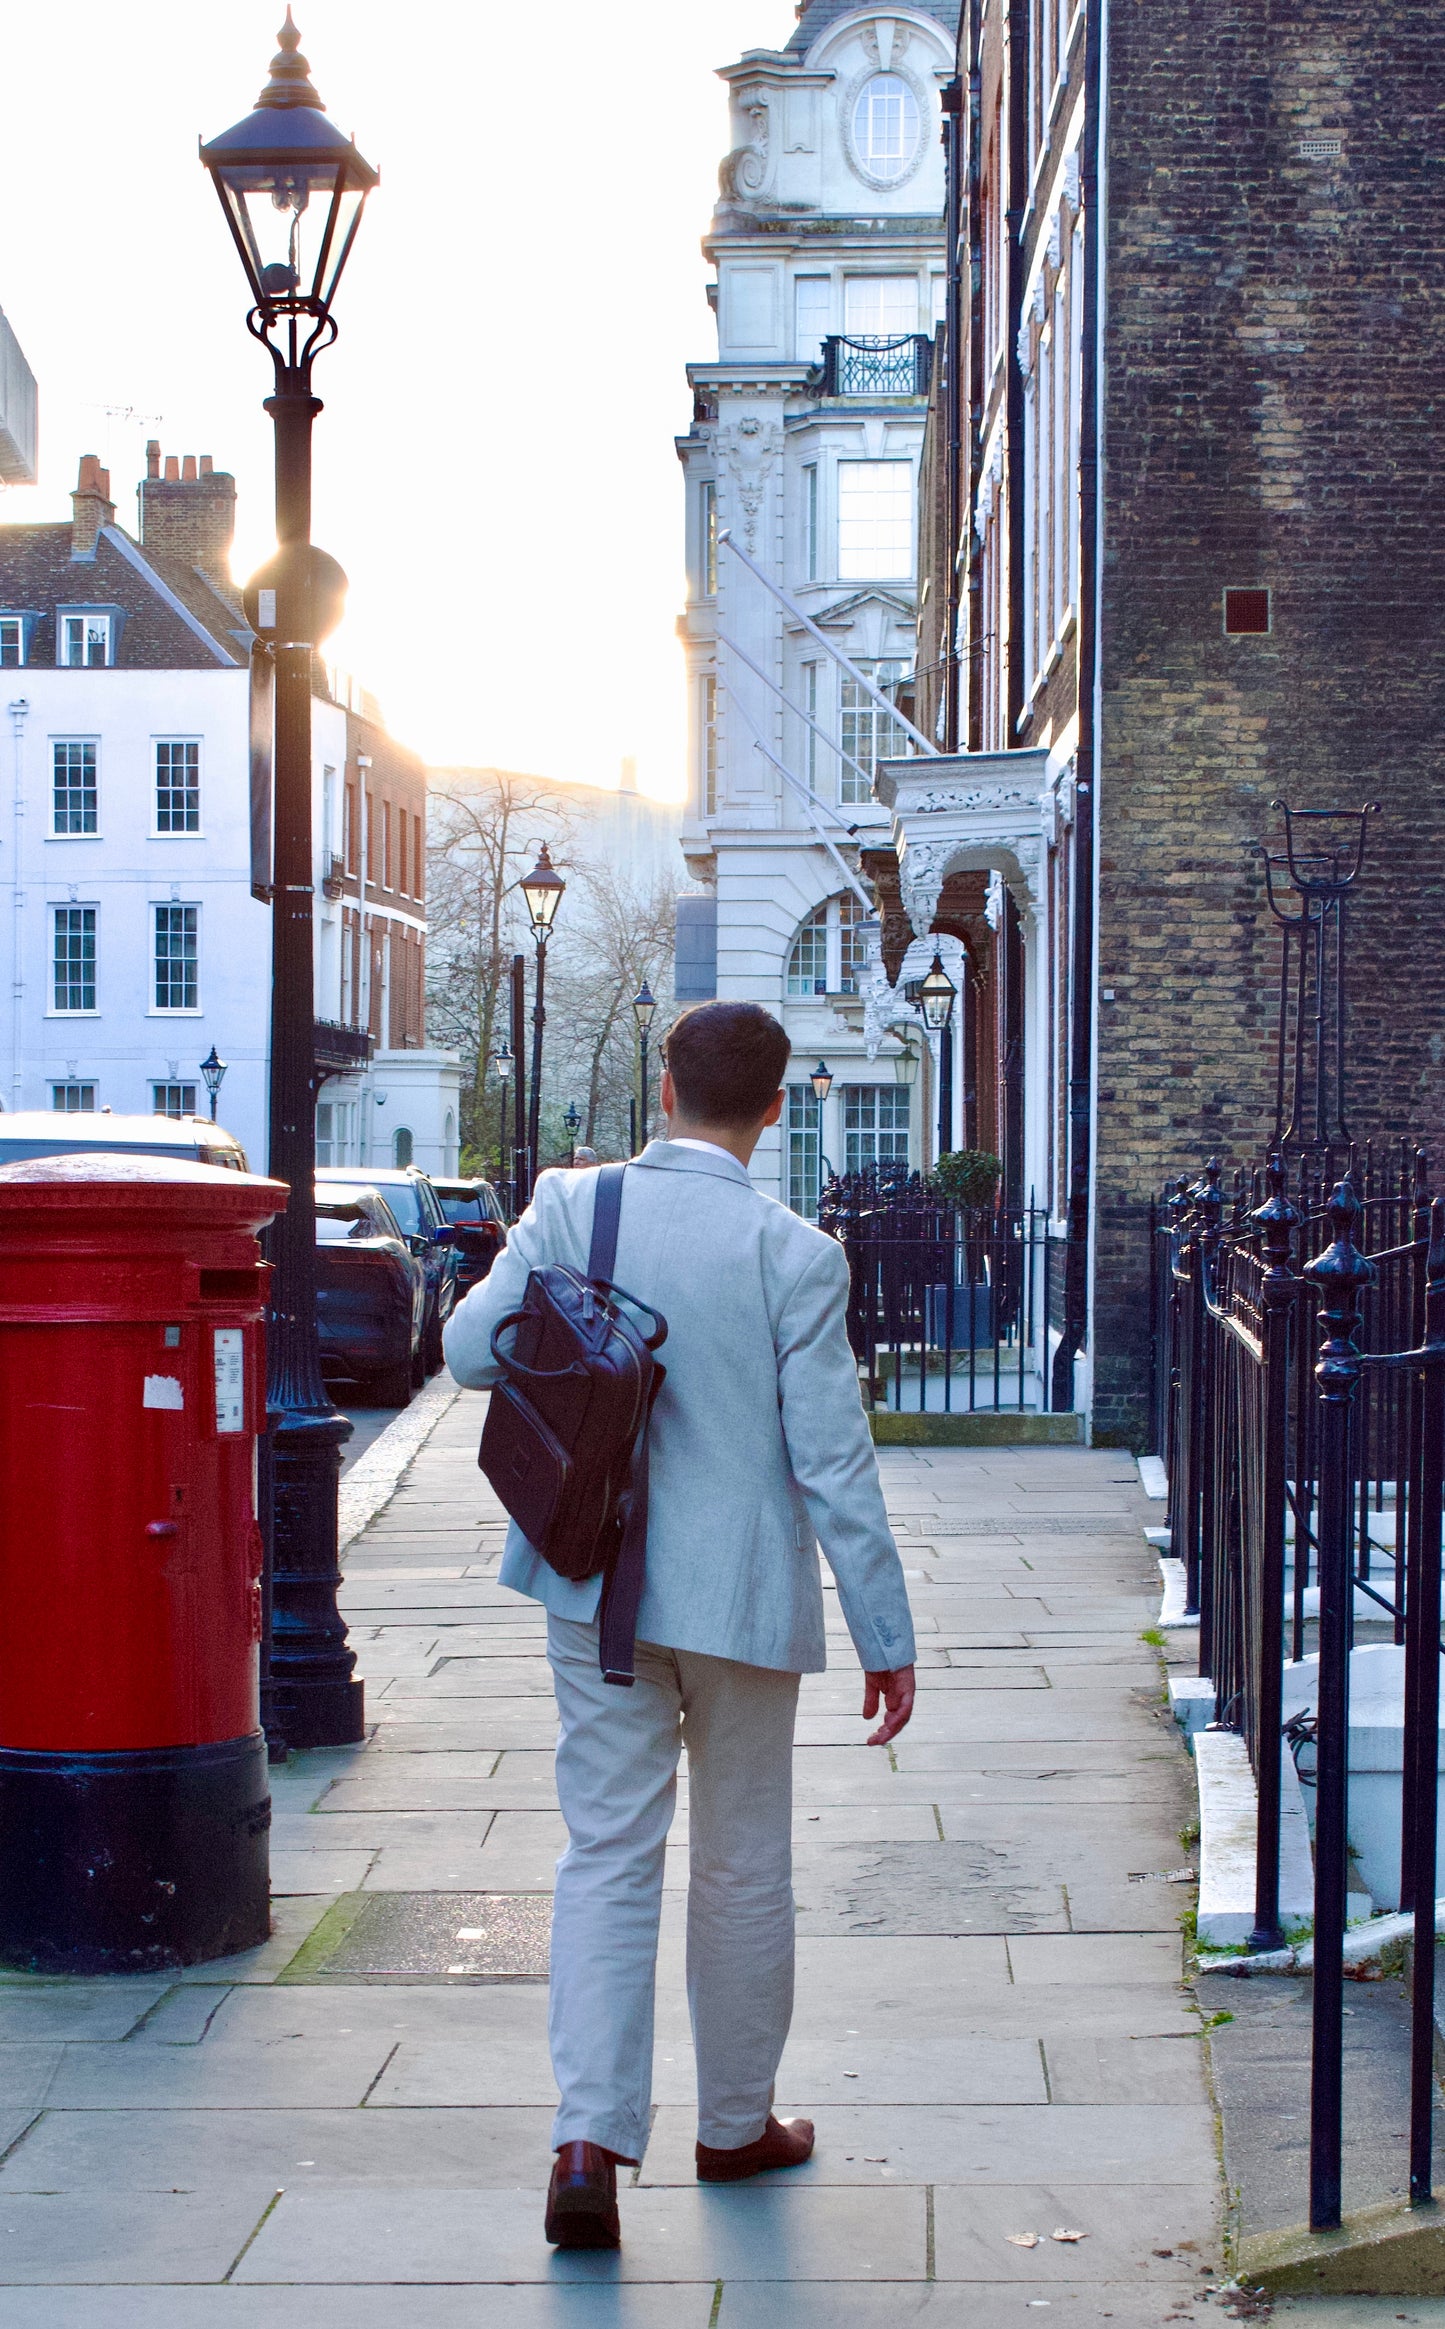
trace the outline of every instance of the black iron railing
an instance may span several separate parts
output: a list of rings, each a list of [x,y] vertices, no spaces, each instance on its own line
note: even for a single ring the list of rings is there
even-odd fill
[[[903,1412],[955,1413],[1041,1410],[1050,1407],[1050,1364],[1061,1330],[1068,1239],[1063,1228],[1040,1209],[957,1208],[919,1176],[884,1170],[830,1177],[819,1202],[818,1225],[844,1243],[850,1265],[849,1337],[875,1404]]]
[[[1278,1947],[1283,1665],[1306,1655],[1311,1624],[1317,1625],[1311,2223],[1326,2229],[1340,2218],[1342,1984],[1347,1878],[1349,1659],[1358,1611],[1376,1612],[1404,1649],[1401,1907],[1415,1914],[1411,2199],[1430,2197],[1442,1505],[1445,1458],[1445,1201],[1431,1199],[1424,1154],[1405,1145],[1383,1162],[1372,1153],[1312,1148],[1291,1176],[1278,1154],[1264,1170],[1238,1171],[1227,1194],[1217,1164],[1192,1186],[1175,1183],[1158,1214],[1155,1270],[1155,1417],[1168,1476],[1171,1546],[1184,1565],[1187,1605],[1200,1621],[1200,1672],[1214,1683],[1216,1724],[1244,1735],[1257,1781],[1259,1808],[1253,1948]]]
[[[314,1058],[316,1076],[323,1077],[365,1069],[372,1055],[373,1041],[369,1029],[318,1019],[314,1027]]]
[[[889,336],[828,336],[823,343],[823,393],[827,396],[927,396],[929,386],[932,342],[922,334]]]

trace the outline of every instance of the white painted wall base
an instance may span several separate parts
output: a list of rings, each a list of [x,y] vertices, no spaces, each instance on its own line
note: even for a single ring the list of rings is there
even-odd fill
[[[1184,1562],[1161,1556],[1158,1563],[1163,1591],[1162,1603],[1158,1623],[1161,1630],[1187,1630],[1198,1624],[1198,1616],[1186,1615],[1186,1574]]]
[[[1168,1481],[1164,1463],[1160,1457],[1151,1455],[1136,1458],[1142,1489],[1146,1496],[1155,1500],[1168,1499]]]
[[[1204,1729],[1194,1740],[1200,1807],[1201,1844],[1198,1934],[1201,1945],[1217,1948],[1245,1943],[1254,1925],[1254,1897],[1258,1807],[1257,1793],[1245,1743],[1239,1733]],[[1282,1757],[1280,1919],[1286,1936],[1307,1926],[1313,1918],[1313,1863],[1303,1798],[1291,1756]]]
[[[1214,1720],[1216,1694],[1214,1684],[1208,1677],[1197,1675],[1170,1676],[1168,1687],[1171,1709],[1177,1722],[1190,1740]]]
[[[1360,1876],[1375,1902],[1387,1910],[1398,1906],[1400,1895],[1402,1786],[1404,1751],[1404,1649],[1391,1644],[1371,1644],[1352,1651],[1350,1661],[1348,1838]],[[1284,1668],[1284,1719],[1318,1704],[1318,1657],[1312,1656]],[[1437,1811],[1437,1855],[1445,1868],[1445,1823]],[[1442,1754],[1438,1767],[1445,1768],[1445,1730],[1441,1728]]]

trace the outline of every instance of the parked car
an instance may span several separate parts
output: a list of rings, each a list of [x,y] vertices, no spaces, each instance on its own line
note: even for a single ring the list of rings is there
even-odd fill
[[[423,1265],[379,1190],[367,1186],[345,1191],[319,1186],[316,1204],[318,1319],[323,1369],[330,1375],[341,1374],[360,1383],[379,1405],[403,1407],[423,1380],[423,1348],[428,1292]]]
[[[433,1179],[433,1185],[448,1221],[452,1226],[459,1259],[457,1298],[461,1298],[485,1278],[508,1241],[505,1218],[496,1190],[484,1179]]]
[[[425,1375],[435,1373],[443,1363],[442,1330],[456,1301],[459,1258],[452,1232],[430,1178],[416,1168],[366,1168],[324,1167],[317,1172],[317,1197],[377,1192],[384,1198],[424,1273],[427,1290],[421,1359]]]
[[[154,1115],[27,1110],[0,1112],[0,1166],[66,1154],[114,1150],[123,1153],[156,1155],[201,1162],[245,1172],[248,1168],[245,1152],[238,1141],[220,1126],[198,1116],[176,1118]]]

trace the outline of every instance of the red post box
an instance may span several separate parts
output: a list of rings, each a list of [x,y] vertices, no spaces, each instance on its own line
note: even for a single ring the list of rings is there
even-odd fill
[[[256,1441],[265,1421],[263,1318],[266,1277],[255,1236],[287,1202],[284,1184],[193,1162],[111,1153],[58,1156],[0,1168],[0,1962],[46,1971],[126,1972],[204,1960],[257,1944],[269,1933],[269,1782],[257,1702],[262,1558],[255,1503]]]

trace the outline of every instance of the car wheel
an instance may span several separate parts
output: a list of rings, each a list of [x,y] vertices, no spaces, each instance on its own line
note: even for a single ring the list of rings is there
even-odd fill
[[[371,1389],[375,1403],[381,1406],[403,1408],[409,1404],[412,1396],[412,1377],[410,1366],[400,1366],[382,1371],[373,1378]]]
[[[410,1359],[410,1379],[413,1390],[423,1389],[427,1378],[425,1358],[425,1337],[419,1337]]]

